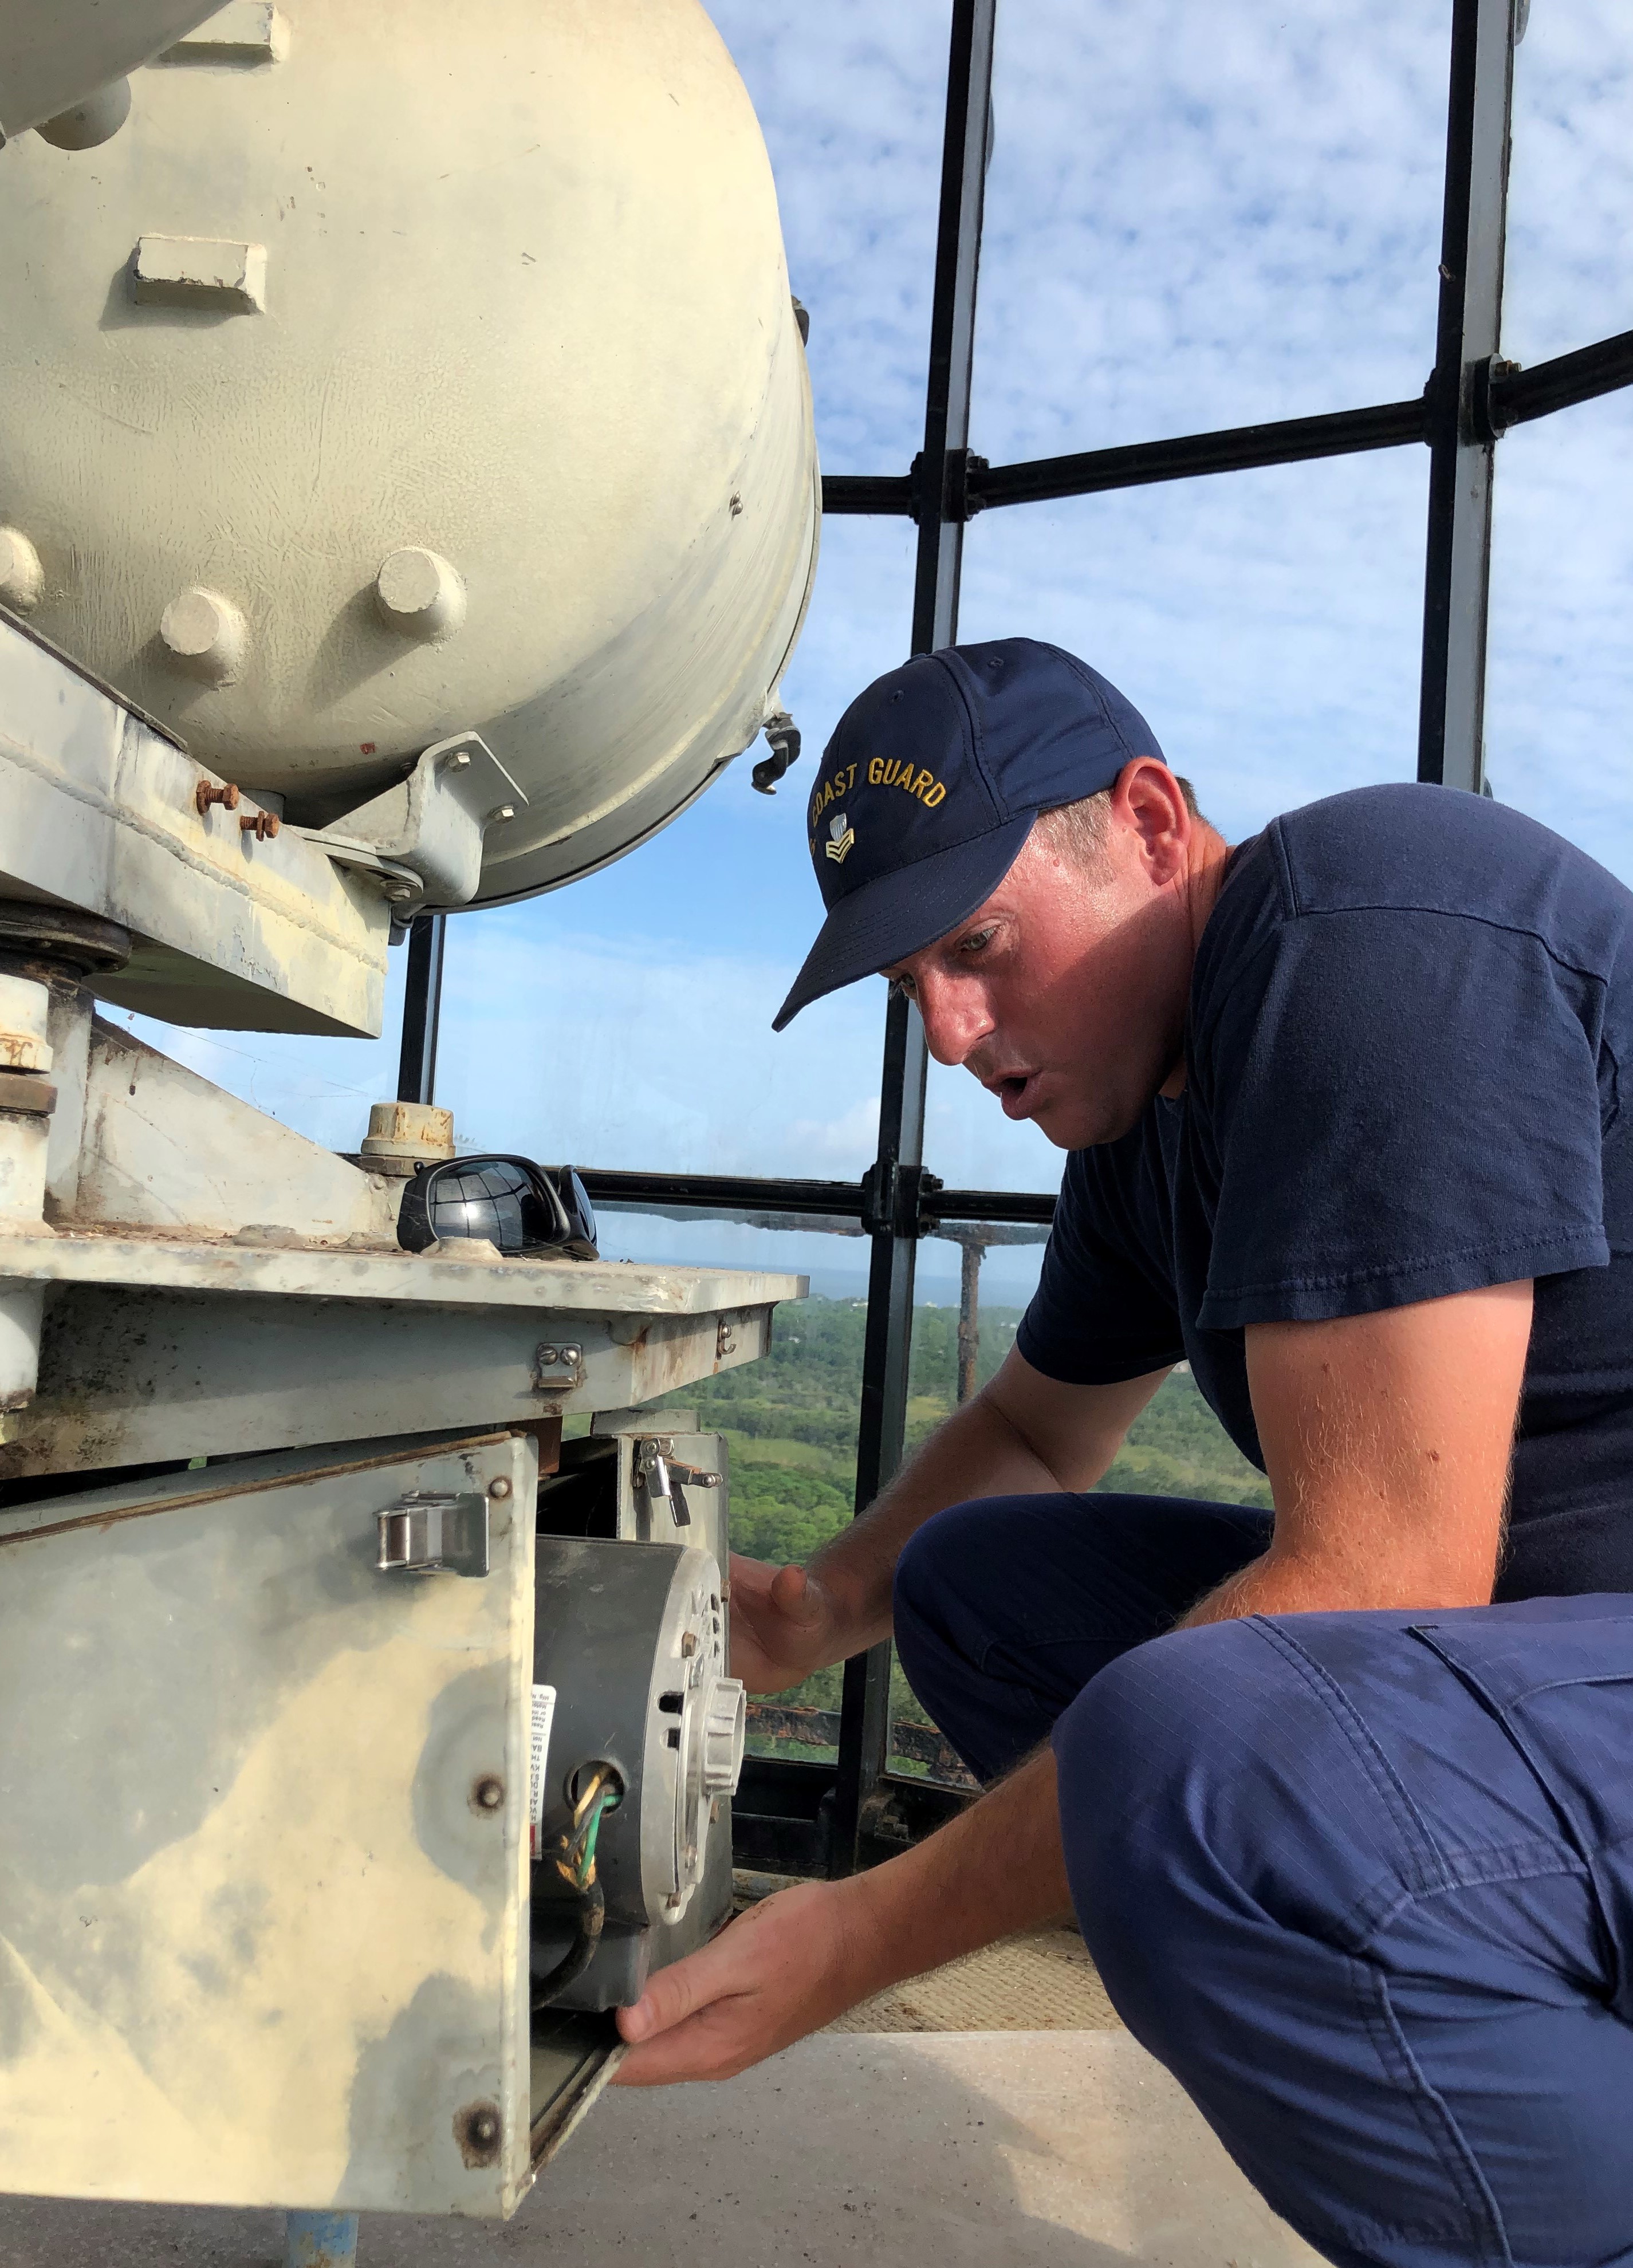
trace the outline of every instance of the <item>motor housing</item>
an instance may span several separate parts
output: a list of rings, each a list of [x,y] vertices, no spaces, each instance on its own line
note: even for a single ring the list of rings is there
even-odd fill
[[[587,1970],[551,2005],[602,2010],[637,1999],[650,1970],[695,1949],[723,1925],[731,1907],[731,1797],[741,1770],[746,1713],[745,1688],[726,1675],[725,1611],[719,1566],[711,1553],[692,1545],[540,1535],[537,1549],[534,1682],[555,1695],[539,1793],[537,1848],[548,1855],[567,1828],[584,1772],[598,1762],[613,1764],[622,1784],[622,1798],[601,1825],[596,1866],[606,1907],[601,1942]],[[546,1854],[533,1867],[532,1970],[535,1979],[548,1976],[569,1951],[581,1922],[577,1901]]]

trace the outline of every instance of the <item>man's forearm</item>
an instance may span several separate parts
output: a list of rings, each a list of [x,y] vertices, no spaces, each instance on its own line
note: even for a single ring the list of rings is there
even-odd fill
[[[894,1571],[903,1546],[925,1520],[949,1506],[983,1495],[1040,1493],[1060,1488],[1060,1481],[986,1394],[981,1394],[955,1411],[935,1432],[874,1505],[814,1557],[809,1570],[830,1594],[850,1635],[851,1651],[859,1651],[890,1633]]]
[[[1447,1570],[1430,1553],[1380,1553],[1371,1561],[1329,1550],[1273,1547],[1207,1594],[1185,1616],[1181,1627],[1198,1626],[1249,1616],[1411,1609],[1431,1610],[1487,1603],[1490,1582],[1469,1586],[1448,1579]]]
[[[1070,1915],[1071,1908],[1061,1837],[1054,1754],[1046,1747],[937,1833],[904,1854],[837,1884],[850,1904],[848,1934],[856,1970],[849,1981],[853,2001],[1019,1932]]]
[[[637,2005],[620,2012],[619,2029],[631,2050],[615,2083],[641,2086],[728,2077],[809,2033],[880,1990],[1009,1934],[1070,1911],[1060,1835],[1053,1755],[1046,1749],[923,1845],[867,1873],[834,1882],[798,1884],[751,1908],[709,1945],[654,1975]]]

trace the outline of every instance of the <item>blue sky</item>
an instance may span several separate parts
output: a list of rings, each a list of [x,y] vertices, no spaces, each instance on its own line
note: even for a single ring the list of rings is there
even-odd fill
[[[1416,394],[1432,355],[1449,8],[1416,0],[1290,0],[1274,11],[1223,10],[1212,0],[1009,0],[1002,6],[972,441],[993,462]],[[816,924],[799,824],[809,758],[774,800],[751,792],[746,762],[652,844],[569,891],[451,924],[440,1091],[470,1143],[609,1166],[855,1175],[872,1154],[883,986],[858,986],[773,1038],[768,1025]],[[1426,452],[1417,448],[982,515],[967,531],[962,635],[1040,634],[1084,653],[1134,698],[1232,840],[1313,795],[1413,770]],[[828,471],[903,471],[919,440],[946,42],[945,0],[724,0],[712,11],[756,102],[776,169],[794,288],[810,308],[819,444]],[[1489,760],[1497,792],[1582,843],[1633,882],[1633,403],[1614,398],[1507,436],[1499,453]],[[1504,350],[1528,363],[1633,326],[1633,31],[1607,0],[1536,0],[1519,55]],[[906,522],[829,522],[813,609],[784,692],[813,755],[853,691],[905,652],[912,564]],[[393,1091],[396,1036],[375,1044],[153,1033],[195,1066],[335,1147],[356,1144],[368,1101]],[[964,1074],[935,1073],[927,1158],[950,1182],[1052,1187],[1061,1161],[1032,1130],[1011,1128]],[[676,1225],[610,1223],[609,1249],[854,1267],[858,1247]],[[1028,1262],[994,1255],[992,1290],[1023,1288]],[[934,1286],[953,1255],[926,1255]]]

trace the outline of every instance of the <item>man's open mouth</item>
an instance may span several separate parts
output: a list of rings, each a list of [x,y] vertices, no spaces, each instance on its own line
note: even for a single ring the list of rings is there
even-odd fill
[[[991,1092],[996,1094],[1005,1114],[1012,1119],[1026,1116],[1038,1074],[1034,1072],[1016,1072],[985,1081]]]

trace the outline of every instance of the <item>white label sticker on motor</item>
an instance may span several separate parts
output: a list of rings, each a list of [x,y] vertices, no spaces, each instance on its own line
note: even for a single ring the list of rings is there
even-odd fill
[[[550,1734],[557,1691],[553,1686],[535,1683],[532,1688],[529,1789],[530,1852],[533,1859],[540,1858],[541,1830],[543,1815],[546,1775]]]

